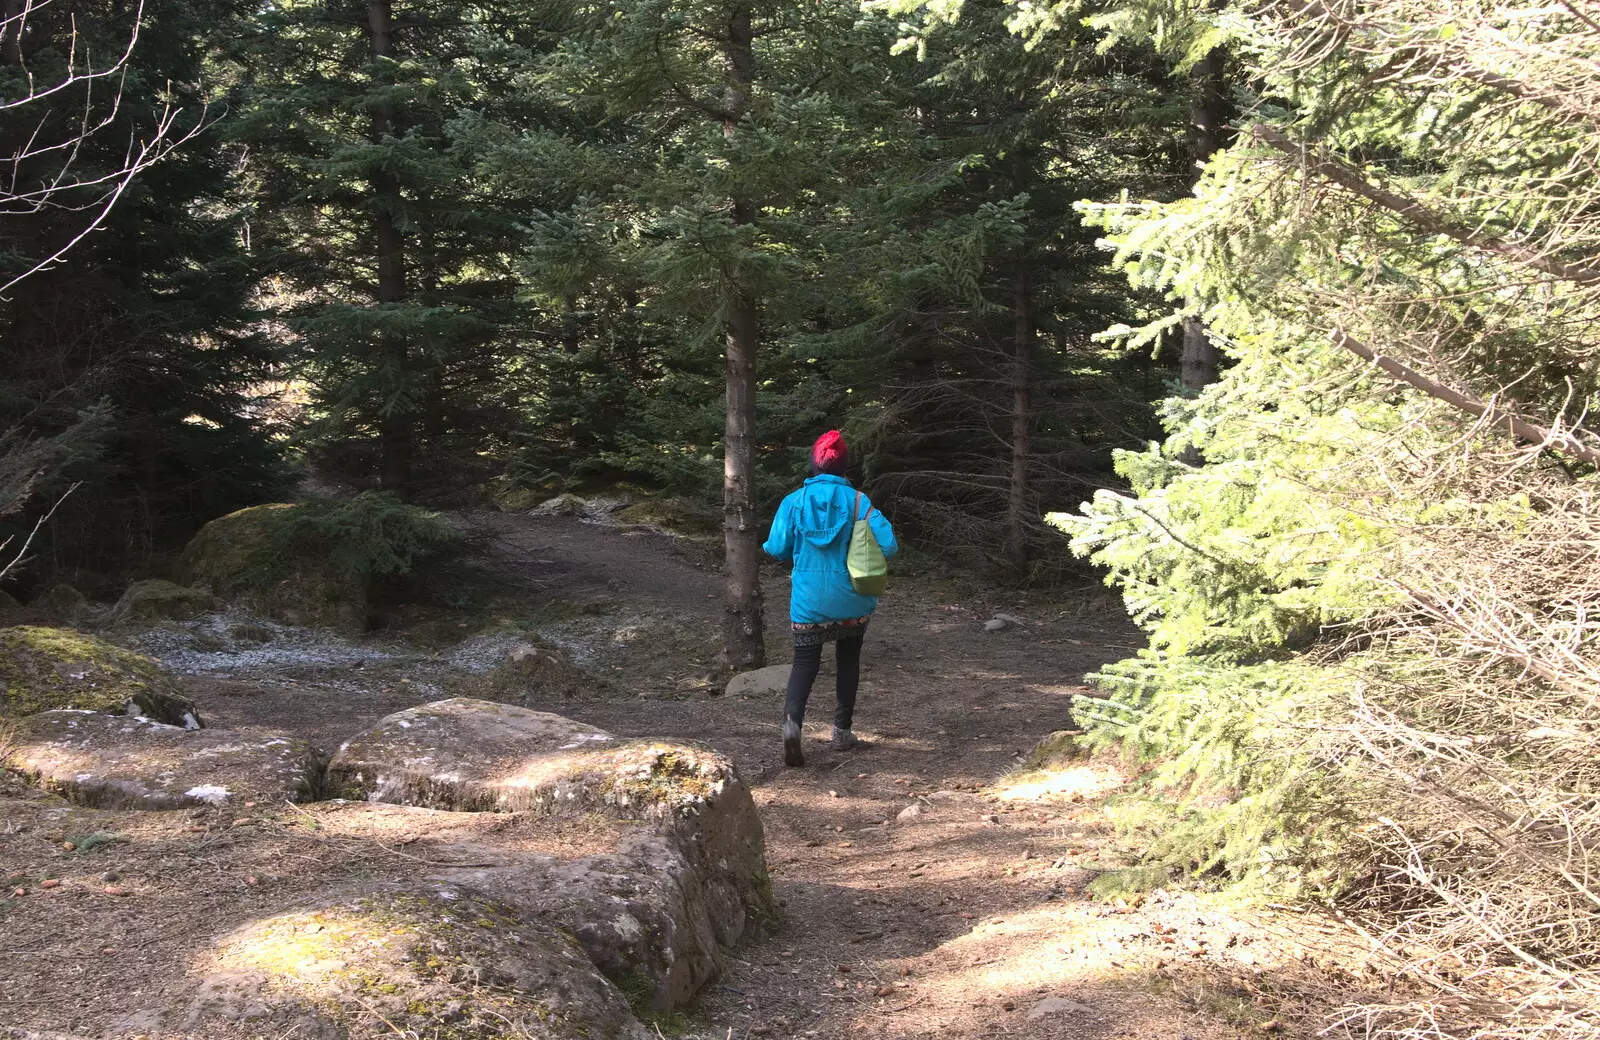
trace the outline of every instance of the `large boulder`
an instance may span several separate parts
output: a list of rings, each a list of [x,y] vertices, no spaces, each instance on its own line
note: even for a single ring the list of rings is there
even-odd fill
[[[461,811],[512,811],[545,808],[554,795],[549,786],[567,777],[584,756],[573,754],[593,744],[613,744],[616,739],[603,730],[559,716],[500,703],[468,698],[452,698],[396,712],[341,745],[329,764],[329,789],[338,796]]]
[[[366,626],[368,599],[367,584],[339,571],[324,554],[291,545],[282,533],[287,511],[304,508],[292,503],[273,503],[246,508],[211,521],[193,537],[178,561],[174,575],[182,585],[201,586],[265,615],[295,624],[328,627],[359,634]]]
[[[159,578],[132,583],[125,591],[106,618],[106,624],[113,627],[136,624],[145,624],[165,620],[188,620],[212,610],[216,600],[209,592],[183,586]]]
[[[130,1016],[118,1031],[195,1036],[242,1035],[293,1036],[311,1040],[365,1040],[400,1036],[484,1040],[509,1036],[561,1040],[645,1040],[649,1036],[624,999],[587,958],[581,946],[553,926],[467,887],[438,882],[384,891],[326,895],[309,905],[246,925],[219,940],[192,999],[181,1009],[153,1009]]]
[[[546,818],[600,814],[637,825],[615,852],[575,862],[524,861],[517,865],[450,876],[544,917],[561,920],[607,974],[660,1010],[679,1006],[721,969],[732,946],[772,910],[761,824],[748,789],[729,760],[709,749],[680,743],[619,740],[602,730],[561,717],[491,702],[458,698],[400,711],[343,745],[329,765],[329,789],[349,797],[451,810],[526,811]]]
[[[32,626],[0,628],[0,716],[22,716],[55,709],[74,708],[112,714],[141,715],[171,725],[197,729],[201,724],[195,704],[182,694],[174,678],[149,659],[75,630]]]
[[[576,938],[592,962],[639,1006],[660,1012],[681,1008],[725,968],[730,950],[751,931],[753,910],[763,919],[770,914],[764,874],[739,878],[712,862],[692,838],[637,827],[610,853],[572,860],[530,859],[495,869],[467,868],[442,871],[435,876],[475,887],[516,908],[523,916],[551,921]]]
[[[3,763],[73,801],[93,808],[150,810],[241,805],[248,801],[276,803],[311,801],[319,794],[326,756],[302,741],[283,737],[260,737],[219,730],[188,730],[133,716],[114,716],[75,710],[56,710],[29,716],[14,724],[13,748]]]

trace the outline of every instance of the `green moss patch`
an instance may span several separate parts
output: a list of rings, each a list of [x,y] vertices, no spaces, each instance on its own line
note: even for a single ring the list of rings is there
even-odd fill
[[[168,620],[187,620],[209,611],[214,606],[214,598],[210,593],[159,579],[152,579],[133,583],[123,594],[107,619],[107,625],[122,626]]]
[[[717,536],[721,530],[720,518],[712,511],[682,500],[681,499],[645,499],[619,511],[614,515],[619,523],[646,527],[666,533],[688,537],[709,538]]]
[[[0,715],[23,716],[68,707],[112,714],[140,714],[171,725],[199,725],[195,704],[182,694],[174,678],[149,659],[75,630],[33,626],[0,628]]]

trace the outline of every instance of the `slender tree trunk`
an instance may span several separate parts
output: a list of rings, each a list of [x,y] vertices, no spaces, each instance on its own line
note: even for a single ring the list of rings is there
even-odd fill
[[[763,595],[760,585],[760,540],[754,503],[754,423],[758,334],[757,310],[753,300],[739,291],[730,302],[726,338],[726,412],[724,489],[725,579],[724,650],[729,666],[736,671],[758,668],[765,664]]]
[[[25,0],[0,0],[0,17],[4,22],[0,29],[0,65],[11,66],[22,64],[21,38],[22,30],[22,15],[25,9]]]
[[[379,433],[383,487],[405,497],[410,488],[415,450],[412,410],[401,402],[408,378],[409,354],[404,338],[390,333],[381,333],[381,364],[386,373],[385,399],[380,406]],[[389,172],[372,175],[374,233],[377,256],[377,298],[380,304],[399,303],[406,299],[405,242],[396,218],[401,206],[399,179]],[[377,62],[391,53],[392,10],[389,0],[368,0],[368,25],[372,56]],[[371,140],[376,144],[395,131],[395,114],[390,103],[375,105],[371,121]]]
[[[1192,86],[1190,140],[1191,157],[1197,167],[1226,145],[1227,100],[1224,76],[1226,50],[1220,47],[1214,49],[1192,68]],[[1199,318],[1191,317],[1184,321],[1181,360],[1181,379],[1186,388],[1198,390],[1220,379],[1218,353]]]
[[[1031,287],[1028,267],[1020,261],[1013,279],[1014,334],[1011,379],[1012,398],[1011,471],[1007,515],[1006,558],[1016,578],[1026,577],[1029,562],[1028,543],[1031,456],[1030,433],[1032,415],[1031,382],[1035,332],[1031,301]]]
[[[725,591],[723,635],[726,664],[735,671],[761,667],[765,662],[763,594],[760,585],[760,537],[754,502],[755,403],[759,339],[758,302],[742,286],[731,284],[726,288],[726,403],[724,493]],[[751,11],[742,5],[730,16],[725,54],[731,81],[725,100],[724,136],[731,141],[749,102],[755,71]],[[757,207],[750,199],[732,199],[732,222],[740,226],[754,222]]]

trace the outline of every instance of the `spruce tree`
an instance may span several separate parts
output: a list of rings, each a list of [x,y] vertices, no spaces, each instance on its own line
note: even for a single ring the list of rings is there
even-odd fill
[[[60,261],[35,272],[0,300],[0,335],[6,343],[7,370],[0,377],[0,429],[11,446],[28,445],[54,479],[27,486],[39,508],[77,483],[34,545],[36,579],[50,569],[106,578],[179,546],[205,519],[259,500],[280,478],[276,451],[257,421],[259,387],[275,360],[250,301],[258,272],[244,246],[244,204],[234,177],[233,156],[222,148],[216,120],[229,108],[208,73],[207,59],[217,40],[236,31],[244,9],[230,2],[181,0],[145,8],[137,43],[114,90],[82,83],[3,128],[9,146],[19,134],[40,141],[70,141],[85,124],[96,129],[78,143],[62,195],[35,212],[19,206],[0,215],[0,276],[25,272],[78,236],[88,213],[100,213],[101,178],[126,170],[129,143],[149,138],[170,114],[172,139],[188,137],[187,143],[129,181],[94,233],[78,239]],[[96,54],[121,53],[132,36],[132,9],[91,6],[40,10],[21,46],[37,80],[46,81],[74,43]],[[20,170],[14,184],[34,183],[61,168],[60,154],[43,154]]]
[[[304,376],[313,389],[314,441],[323,457],[361,474],[375,472],[383,488],[411,497],[433,484],[483,478],[478,451],[511,424],[517,394],[506,376],[517,350],[521,316],[515,272],[526,200],[487,190],[476,170],[488,132],[484,124],[519,116],[518,70],[527,66],[528,17],[517,9],[384,0],[291,0],[267,6],[238,55],[248,83],[248,107],[233,127],[236,138],[251,145],[250,173],[264,218],[257,247],[274,255],[281,276],[283,311]]]

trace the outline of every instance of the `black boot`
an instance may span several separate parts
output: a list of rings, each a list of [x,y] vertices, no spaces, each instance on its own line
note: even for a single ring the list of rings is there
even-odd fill
[[[786,765],[793,767],[800,767],[804,765],[804,759],[801,743],[801,726],[790,717],[786,716],[783,726],[783,736],[784,758]]]

